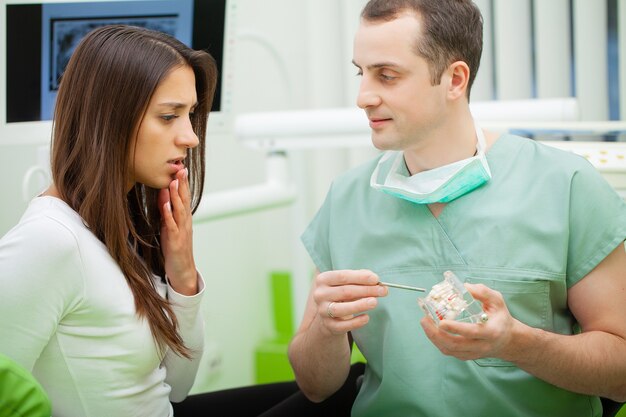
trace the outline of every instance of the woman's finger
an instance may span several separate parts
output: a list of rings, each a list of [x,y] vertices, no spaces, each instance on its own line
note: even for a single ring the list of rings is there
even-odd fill
[[[159,190],[157,198],[158,209],[160,211],[162,218],[164,214],[162,209],[163,209],[165,203],[170,201],[170,195],[169,188],[165,188],[160,190]]]
[[[174,218],[179,226],[183,223],[187,213],[180,194],[181,190],[180,189],[181,183],[180,179],[177,178],[171,182],[169,187]]]
[[[180,196],[182,200],[184,207],[191,211],[191,195],[189,179],[189,174],[188,167],[178,172],[182,172],[180,178]]]
[[[169,228],[176,225],[173,217],[171,204],[170,197],[170,193],[169,189],[160,189],[159,193],[157,198],[158,206],[160,212],[163,225]],[[172,226],[172,221],[174,223]]]
[[[178,231],[178,226],[176,222],[172,210],[171,202],[167,202],[161,206],[161,214],[163,222],[163,227],[165,227],[169,233],[173,233]]]

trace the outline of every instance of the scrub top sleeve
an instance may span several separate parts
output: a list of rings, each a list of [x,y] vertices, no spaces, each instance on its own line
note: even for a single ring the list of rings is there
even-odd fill
[[[332,184],[324,202],[311,222],[301,237],[302,242],[314,263],[320,272],[328,271],[332,269],[332,261],[329,243],[330,239],[330,229],[332,198]]]
[[[59,324],[65,316],[79,306],[83,296],[84,287],[82,262],[77,240],[72,232],[62,224],[54,219],[42,217],[20,224],[6,234],[0,241],[0,285],[2,289],[0,301],[0,351],[31,371],[40,355],[55,333]]]
[[[624,242],[626,235],[626,203],[611,187],[591,164],[586,164],[574,173],[571,182],[569,227],[570,233],[568,250],[567,283],[568,289],[583,278],[620,244]]]

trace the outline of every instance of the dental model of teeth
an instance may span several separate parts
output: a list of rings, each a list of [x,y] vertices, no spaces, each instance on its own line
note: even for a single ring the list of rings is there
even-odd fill
[[[434,285],[426,298],[432,305],[437,316],[440,320],[444,319],[453,320],[460,315],[462,311],[466,309],[468,305],[466,301],[463,299],[449,280],[446,280]]]
[[[436,323],[444,319],[470,322],[474,323],[485,322],[489,319],[482,309],[479,303],[475,301],[471,295],[465,288],[461,281],[450,270],[443,273],[444,280],[434,285],[428,294],[425,298],[418,298],[418,302],[424,311],[434,319]]]

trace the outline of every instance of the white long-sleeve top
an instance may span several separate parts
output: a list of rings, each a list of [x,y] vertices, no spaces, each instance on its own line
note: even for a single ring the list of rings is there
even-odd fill
[[[203,322],[199,313],[204,284],[199,275],[199,293],[193,296],[183,296],[155,277],[158,292],[170,300],[179,323],[179,331],[185,343],[193,352],[193,360],[182,358],[169,349],[161,361],[147,321],[137,316],[132,293],[119,267],[109,254],[104,244],[91,233],[77,213],[61,200],[53,197],[38,197],[32,201],[19,223],[0,240],[0,351],[15,360],[33,373],[51,398],[54,417],[164,417],[174,415],[169,401],[180,401],[185,398],[194,381],[203,347]]]

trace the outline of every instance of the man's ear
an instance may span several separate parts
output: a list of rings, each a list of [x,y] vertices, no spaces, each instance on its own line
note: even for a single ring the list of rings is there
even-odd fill
[[[461,97],[465,97],[468,85],[470,73],[468,65],[462,61],[456,61],[449,66],[447,71],[450,78],[450,83],[448,89],[448,99],[455,100]]]

